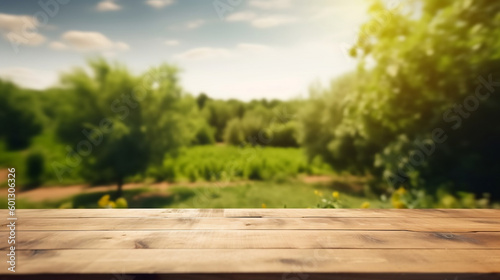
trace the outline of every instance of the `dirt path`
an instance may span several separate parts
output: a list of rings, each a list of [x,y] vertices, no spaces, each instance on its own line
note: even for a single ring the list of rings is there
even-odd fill
[[[70,186],[63,186],[45,187],[19,193],[18,197],[22,199],[26,199],[34,202],[38,202],[50,200],[57,200],[62,199],[73,196],[78,194],[111,191],[116,189],[116,185],[100,186],[92,187],[88,185],[74,185]],[[127,184],[123,186],[123,190],[128,190],[142,187],[146,186],[143,184]]]
[[[91,186],[87,185],[73,185],[71,186],[62,186],[44,187],[23,192],[17,193],[18,198],[36,202],[55,200],[59,200],[76,195],[86,193],[90,193],[112,191],[116,190],[116,185]],[[188,183],[177,183],[173,184],[164,182],[151,184],[139,183],[133,183],[123,185],[123,190],[131,190],[141,188],[148,188],[157,193],[166,192],[169,188],[182,186],[183,187],[197,187],[201,186],[220,187],[235,186],[247,183],[247,181],[243,181],[239,182],[227,182],[219,183],[221,182],[213,183],[202,182]],[[0,190],[1,195],[6,196],[7,192],[7,189]]]
[[[307,176],[303,178],[302,177],[302,181],[308,184],[328,183],[332,182],[333,178],[332,176],[324,175],[319,175],[317,176]]]
[[[9,169],[0,169],[0,183],[7,181],[8,173],[9,173],[8,170]]]

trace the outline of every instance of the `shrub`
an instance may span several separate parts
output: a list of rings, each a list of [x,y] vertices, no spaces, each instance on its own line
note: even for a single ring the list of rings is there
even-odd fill
[[[284,124],[276,124],[272,125],[267,129],[267,133],[269,136],[271,146],[282,147],[298,147],[297,136],[297,124],[294,122],[288,122]]]
[[[177,178],[177,172],[176,167],[175,160],[171,158],[169,158],[164,161],[164,162],[162,170],[162,174],[165,180],[169,182],[175,182]]]
[[[225,143],[233,145],[241,145],[244,140],[243,134],[241,126],[241,121],[238,119],[232,119],[227,125],[227,126],[224,133],[224,139]]]
[[[27,156],[26,161],[26,175],[28,179],[27,187],[31,188],[39,186],[42,182],[42,176],[44,172],[45,159],[43,154],[40,152],[32,152]]]
[[[203,124],[197,131],[193,140],[193,144],[198,145],[210,145],[215,143],[215,141],[214,132],[212,128],[206,124]]]
[[[247,178],[251,180],[263,180],[262,167],[256,163],[254,162],[253,162],[249,164],[247,171]]]
[[[115,202],[116,206],[116,208],[128,208],[128,204],[126,199],[122,197],[118,198]]]

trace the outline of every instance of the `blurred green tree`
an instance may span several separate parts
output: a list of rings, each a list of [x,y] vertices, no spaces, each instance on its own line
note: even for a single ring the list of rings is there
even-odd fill
[[[45,164],[45,158],[42,152],[37,151],[33,151],[27,156],[26,161],[26,175],[28,179],[27,187],[30,188],[36,187],[40,185],[42,181],[42,176],[44,172]]]
[[[145,171],[149,164],[162,164],[165,154],[175,154],[178,148],[191,142],[194,133],[195,121],[184,116],[197,111],[195,100],[184,95],[178,83],[177,69],[165,64],[151,70],[137,77],[132,75],[127,68],[118,64],[111,64],[102,59],[89,60],[90,73],[82,69],[77,69],[62,77],[62,84],[67,93],[67,105],[61,113],[57,134],[68,146],[68,157],[72,157],[77,164],[82,163],[82,176],[93,183],[116,182],[118,189],[118,196],[122,195],[122,186],[126,177]]]
[[[29,146],[32,137],[40,133],[42,129],[42,125],[34,110],[35,104],[30,94],[25,92],[12,83],[10,82],[0,80],[0,139],[3,139],[6,143],[8,149],[15,150],[23,149]]]
[[[454,190],[466,190],[478,193],[489,192],[499,196],[500,165],[499,159],[500,125],[490,122],[500,118],[500,96],[494,92],[498,90],[499,82],[487,84],[487,80],[500,80],[500,44],[497,39],[500,35],[500,3],[486,0],[470,1],[450,1],[415,0],[389,10],[381,1],[375,1],[370,10],[372,19],[363,26],[357,43],[352,52],[361,58],[360,72],[367,74],[357,98],[359,102],[353,115],[360,124],[360,133],[382,148],[375,153],[375,166],[381,168],[387,180],[404,168],[405,185],[425,187],[434,190],[439,186],[453,186]],[[441,128],[444,135],[437,142],[435,135]],[[424,161],[418,161],[416,156],[420,153],[425,155]],[[411,145],[404,145],[404,139],[410,139]],[[375,62],[371,68],[371,61]]]
[[[484,0],[472,1],[455,1],[411,0],[390,8],[386,7],[383,1],[374,1],[369,11],[371,19],[361,27],[357,42],[350,52],[361,60],[356,75],[356,89],[351,91],[344,109],[326,108],[328,104],[319,100],[310,107],[310,111],[302,121],[302,141],[310,155],[321,154],[339,170],[355,170],[383,177],[394,187],[402,185],[423,187],[433,191],[441,187],[450,187],[454,190],[465,190],[477,193],[489,192],[499,198],[500,165],[499,159],[500,126],[494,120],[500,119],[500,96],[498,92],[500,76],[500,43],[497,39],[500,35],[500,2]],[[316,111],[338,113],[341,117],[324,116]],[[341,105],[344,97],[331,97]],[[316,131],[319,139],[315,139],[312,131]]]
[[[204,93],[201,93],[196,99],[197,104],[199,109],[202,110],[205,106],[205,105],[210,98]]]

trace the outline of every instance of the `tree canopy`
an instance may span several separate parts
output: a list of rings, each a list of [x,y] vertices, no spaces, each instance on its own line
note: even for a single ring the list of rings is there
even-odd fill
[[[124,178],[144,171],[149,164],[161,164],[166,153],[175,153],[178,148],[188,143],[193,135],[194,120],[185,118],[184,114],[197,109],[194,98],[183,98],[184,94],[178,83],[177,70],[169,65],[163,65],[138,76],[134,76],[122,65],[109,63],[101,59],[89,61],[91,73],[87,73],[84,69],[77,69],[62,78],[62,84],[66,92],[66,105],[61,111],[60,122],[57,132],[61,140],[68,144],[69,156],[73,156],[84,165],[83,176],[92,182],[117,182],[120,191]]]
[[[429,190],[435,190],[441,187],[474,191],[478,193],[487,192],[500,195],[498,184],[500,174],[499,155],[500,126],[495,122],[500,116],[500,99],[497,93],[500,79],[500,51],[498,38],[500,34],[500,3],[485,0],[473,1],[450,1],[416,0],[401,3],[398,7],[387,8],[382,1],[375,1],[370,9],[371,19],[361,27],[359,38],[350,53],[361,60],[352,83],[357,87],[350,90],[344,108],[328,109],[329,104],[344,104],[346,90],[335,86],[345,81],[345,77],[332,87],[329,102],[315,101],[303,121],[303,142],[310,155],[320,154],[340,170],[355,170],[383,177],[392,186],[423,187]],[[315,127],[321,136],[315,139],[313,134],[310,122],[316,123]],[[329,116],[329,111],[340,116]]]

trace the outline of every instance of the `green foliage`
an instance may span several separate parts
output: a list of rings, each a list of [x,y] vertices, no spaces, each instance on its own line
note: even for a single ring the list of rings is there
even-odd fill
[[[259,103],[255,103],[251,101],[243,117],[230,120],[225,129],[224,140],[227,144],[236,145],[240,145],[247,144],[255,146],[296,147],[298,146],[297,140],[297,125],[287,116],[283,116],[283,112],[287,107],[286,105],[278,106],[269,108]],[[263,104],[271,105],[263,101]]]
[[[0,80],[0,139],[4,139],[8,149],[13,150],[23,149],[29,146],[30,140],[32,137],[41,132],[42,126],[38,118],[34,108],[35,104],[29,93],[20,89],[12,83]]]
[[[164,160],[161,170],[161,176],[162,176],[161,180],[157,181],[161,181],[165,180],[169,182],[175,182],[178,175],[177,174],[176,163],[174,159],[170,157],[169,157]]]
[[[203,114],[209,125],[215,129],[215,140],[218,142],[222,142],[224,137],[224,131],[229,121],[236,118],[240,118],[244,113],[245,108],[243,102],[235,100],[224,101],[222,100],[212,100],[208,99],[204,104],[203,109]]]
[[[337,170],[345,170],[355,173],[364,173],[367,165],[373,164],[366,154],[368,147],[361,141],[354,140],[357,135],[355,128],[349,126],[354,125],[346,119],[350,112],[350,106],[357,106],[351,99],[356,93],[356,87],[359,77],[355,74],[347,74],[333,81],[328,89],[323,89],[318,86],[311,88],[310,94],[310,98],[302,110],[299,115],[299,141],[304,148],[310,160],[318,156],[331,165]]]
[[[100,208],[128,208],[128,203],[126,199],[122,197],[120,197],[114,201],[110,200],[111,195],[107,194],[103,196],[98,200],[97,205]]]
[[[244,137],[243,133],[241,129],[241,120],[239,119],[232,119],[227,125],[227,126],[224,133],[224,142],[231,145],[240,145],[244,142]]]
[[[297,123],[293,121],[290,121],[283,124],[279,123],[276,123],[269,126],[266,131],[266,134],[269,135],[269,139],[270,145],[277,147],[298,147],[299,145],[297,141],[298,127]]]
[[[488,98],[477,98],[481,78],[498,80],[500,52],[496,38],[500,35],[500,4],[489,1],[442,1],[438,6],[434,0],[414,1],[412,9],[398,9],[391,12],[391,16],[385,24],[378,24],[378,28],[370,29],[376,22],[376,16],[384,12],[383,4],[376,2],[371,9],[373,19],[362,27],[362,32],[372,31],[369,36],[361,36],[355,49],[362,59],[361,70],[367,75],[361,87],[363,94],[357,97],[358,104],[354,109],[353,117],[360,125],[360,133],[380,148],[375,154],[386,175],[396,172],[394,166],[410,160],[418,148],[417,142],[433,138],[433,130],[440,127],[445,131],[447,138],[422,164],[407,165],[406,184],[434,189],[438,186],[452,184],[455,190],[469,190],[480,194],[487,191],[499,195],[498,183],[500,179],[498,158],[500,154],[497,144],[500,136],[500,127],[493,125],[480,125],[500,117],[500,96],[494,93]],[[466,110],[471,105],[463,104],[475,98],[479,104],[476,110]],[[396,147],[403,158],[388,155],[387,151]],[[458,104],[462,104],[467,112],[461,116],[456,110]],[[416,11],[421,3],[422,15],[409,15],[409,10]],[[372,70],[366,66],[370,59],[377,61]],[[412,145],[397,144],[405,139],[411,139]],[[380,125],[375,129],[369,127],[374,122]],[[482,85],[481,92],[487,92],[487,87]]]
[[[213,128],[204,122],[203,122],[200,127],[197,131],[192,142],[193,145],[211,145],[215,143],[214,132]]]
[[[473,193],[463,192],[457,192],[454,195],[448,188],[440,187],[433,195],[426,193],[425,189],[415,189],[415,188],[408,190],[402,187],[400,187],[391,194],[391,203],[394,208],[404,209],[407,208],[413,209],[424,208],[487,208],[491,207],[490,201],[490,197],[486,196],[478,199]]]
[[[116,208],[128,208],[128,203],[126,199],[122,197],[118,198],[115,202]]]
[[[263,180],[264,177],[262,173],[263,173],[262,166],[257,163],[253,162],[251,162],[246,170],[246,174],[245,175],[248,179],[253,180]]]
[[[163,197],[163,202],[157,202],[157,207],[180,208],[259,208],[263,207],[270,208],[307,208],[316,205],[318,198],[313,191],[314,187],[310,185],[295,182],[295,183],[288,182],[281,184],[266,182],[256,182],[254,183],[246,183],[234,186],[219,188],[209,187],[187,188],[178,187],[172,190],[173,194],[171,196]],[[359,208],[366,199],[341,193],[342,207],[349,208]],[[369,200],[370,204],[379,208],[389,208],[389,204],[374,200]],[[333,193],[330,188],[323,186],[316,186],[318,190],[325,193]],[[185,195],[181,196],[181,191],[188,192],[189,196]]]
[[[42,152],[36,151],[29,154],[26,159],[26,175],[28,179],[28,187],[35,187],[40,185],[42,181],[42,176],[44,172],[45,164],[45,158]]]
[[[283,181],[284,177],[289,178],[294,177],[300,174],[305,174],[314,170],[314,174],[327,174],[331,173],[331,169],[320,160],[310,164],[308,164],[306,159],[301,150],[296,148],[253,147],[249,146],[244,147],[224,146],[219,145],[217,146],[199,146],[182,149],[176,157],[167,157],[160,168],[152,167],[148,169],[147,176],[152,178],[156,181],[184,182],[211,181],[226,182],[244,180],[274,180]]]
[[[370,10],[371,19],[361,27],[359,38],[350,53],[360,59],[360,64],[355,74],[345,76],[334,82],[329,90],[312,89],[310,103],[303,109],[300,120],[300,141],[310,158],[319,155],[336,170],[362,174],[371,174],[380,180],[387,180],[390,187],[423,188],[430,196],[443,187],[449,187],[451,194],[464,190],[480,196],[485,192],[491,192],[496,198],[500,196],[498,185],[500,178],[500,150],[497,146],[500,138],[500,127],[490,122],[500,118],[500,95],[496,94],[498,82],[487,85],[488,80],[498,81],[500,72],[500,50],[497,38],[500,34],[500,4],[489,1],[448,1],[414,0],[388,10],[381,1],[375,1]],[[441,132],[441,137],[436,137],[436,131]]]
[[[67,94],[68,110],[62,111],[57,132],[61,140],[74,148],[73,156],[82,163],[82,176],[93,183],[117,182],[119,189],[125,177],[145,171],[148,165],[161,164],[166,153],[174,154],[179,147],[192,140],[196,119],[185,120],[184,114],[189,114],[197,109],[193,98],[183,98],[183,93],[178,84],[177,70],[171,66],[163,65],[139,76],[133,76],[125,67],[118,64],[113,65],[101,59],[89,61],[92,73],[79,69],[63,76],[63,85]]]
[[[342,205],[339,192],[337,191],[332,192],[330,196],[326,195],[326,197],[322,191],[315,190],[314,193],[320,200],[320,202],[315,206],[318,208],[326,209],[335,208],[343,208]]]
[[[202,109],[206,106],[205,105],[210,99],[205,93],[201,93],[196,99],[197,107],[198,105],[199,110],[204,110]]]

